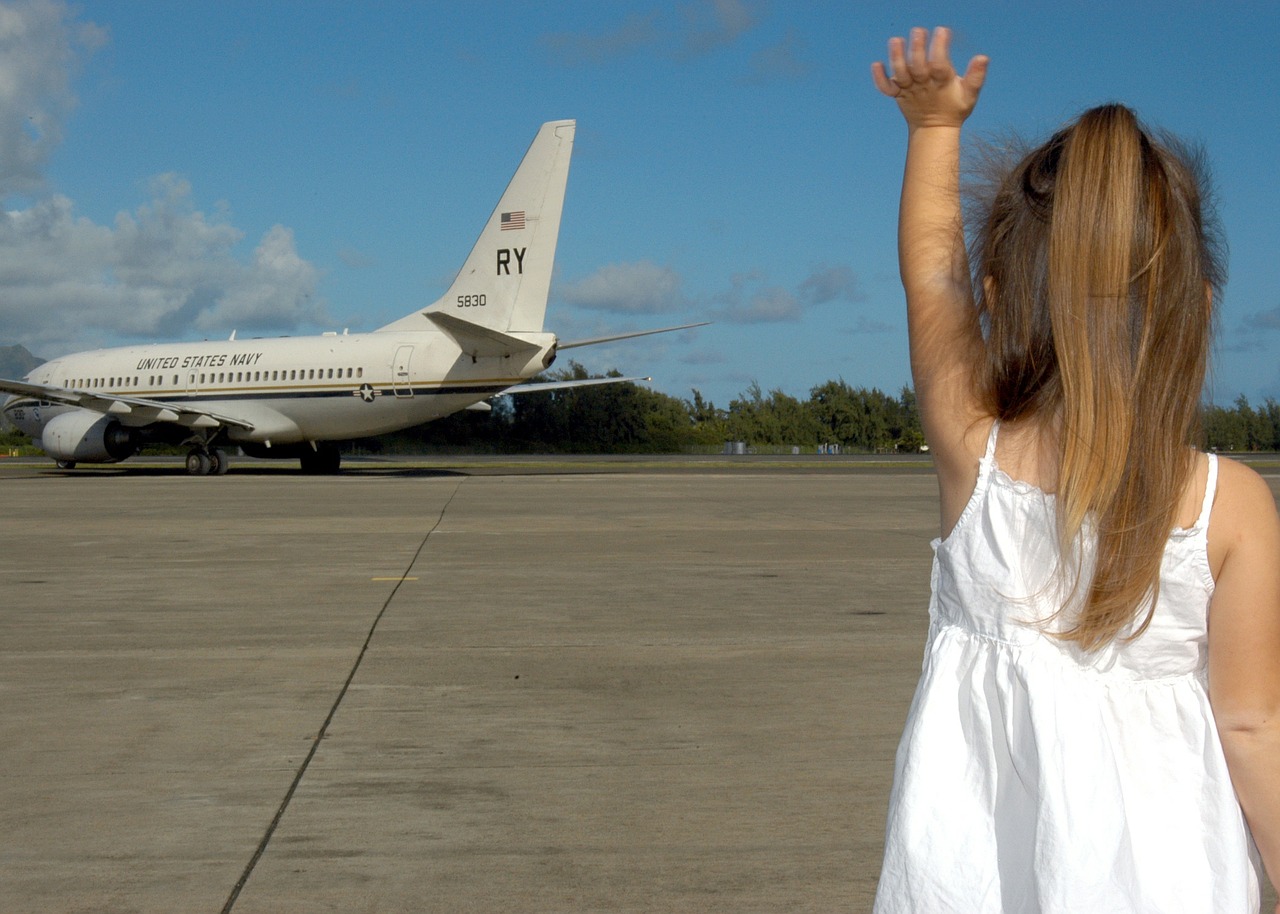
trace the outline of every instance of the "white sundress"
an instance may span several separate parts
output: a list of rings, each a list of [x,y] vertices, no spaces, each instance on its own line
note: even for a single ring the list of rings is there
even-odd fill
[[[1003,474],[995,463],[996,426],[992,429],[974,493],[950,535],[933,543],[931,622],[922,672],[897,755],[875,914],[1012,912],[1258,914],[1259,896],[1256,854],[1231,783],[1209,702],[1206,683],[1207,613],[1214,586],[1207,559],[1207,528],[1217,480],[1217,459],[1211,454],[1203,507],[1194,526],[1173,532],[1164,553],[1157,607],[1150,628],[1134,642],[1117,641],[1092,655],[1044,633],[1057,606],[1052,594],[1057,554],[1053,496]]]

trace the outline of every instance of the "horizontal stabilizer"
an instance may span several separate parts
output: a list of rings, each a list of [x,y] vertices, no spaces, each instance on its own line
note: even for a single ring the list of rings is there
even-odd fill
[[[695,323],[672,327],[626,333],[594,338],[567,342],[558,342],[557,350],[561,350],[616,341],[650,335],[694,328],[708,325],[712,322],[704,322]]]
[[[496,396],[573,388],[609,384],[647,382],[653,381],[651,377],[610,377],[552,382],[544,382],[528,384],[518,384],[500,391]]]
[[[482,326],[442,311],[426,311],[423,315],[456,341],[463,351],[475,357],[503,357],[522,352],[538,351],[539,346],[521,338],[487,327]]]

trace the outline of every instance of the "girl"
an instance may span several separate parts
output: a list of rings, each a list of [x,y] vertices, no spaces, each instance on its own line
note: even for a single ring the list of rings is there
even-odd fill
[[[1193,162],[1175,142],[1146,132],[1128,109],[1115,105],[1089,110],[1005,173],[977,229],[972,281],[962,231],[959,186],[960,127],[976,104],[989,61],[975,56],[961,77],[949,61],[947,29],[889,42],[889,68],[873,64],[875,86],[897,102],[909,129],[900,215],[899,256],[907,302],[911,365],[924,428],[936,460],[943,536],[935,541],[930,633],[921,678],[899,749],[876,912],[1257,912],[1260,898],[1249,826],[1273,883],[1280,877],[1280,521],[1267,483],[1243,465],[1193,451],[1220,265]]]

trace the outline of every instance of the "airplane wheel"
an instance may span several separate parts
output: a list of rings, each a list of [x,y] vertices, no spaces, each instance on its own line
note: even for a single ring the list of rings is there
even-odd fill
[[[56,460],[55,464],[57,468],[66,470],[75,469],[77,465],[76,461],[72,460]]]
[[[227,454],[223,449],[217,448],[209,452],[210,467],[209,472],[210,475],[225,475],[229,468],[229,460]]]
[[[208,475],[211,468],[211,460],[207,455],[199,451],[190,451],[186,458],[186,468],[189,475],[197,476],[202,475]]]

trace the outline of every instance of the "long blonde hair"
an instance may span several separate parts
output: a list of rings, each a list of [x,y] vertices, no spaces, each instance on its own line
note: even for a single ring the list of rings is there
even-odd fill
[[[1058,425],[1057,523],[1063,554],[1074,548],[1087,525],[1097,540],[1091,580],[1074,582],[1084,596],[1081,612],[1061,635],[1090,651],[1111,642],[1145,612],[1142,622],[1126,636],[1137,637],[1151,623],[1164,547],[1195,466],[1191,445],[1199,441],[1200,400],[1211,338],[1212,307],[1223,280],[1223,257],[1200,158],[1169,136],[1153,137],[1126,106],[1109,105],[1089,110],[1005,172],[981,210],[971,256],[986,346],[986,363],[978,370],[989,410],[1000,420],[1036,419]]]

